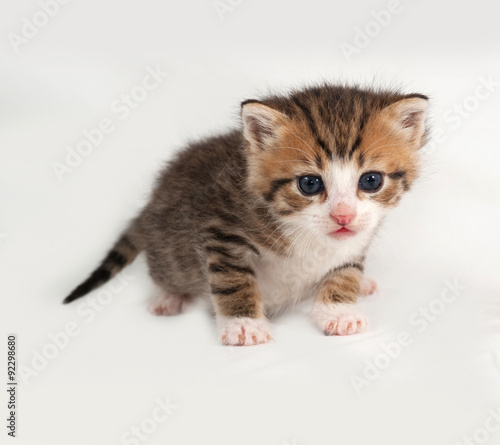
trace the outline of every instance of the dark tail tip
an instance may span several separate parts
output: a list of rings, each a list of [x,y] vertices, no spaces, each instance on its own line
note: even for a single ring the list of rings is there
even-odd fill
[[[139,250],[131,240],[129,235],[125,234],[119,239],[97,269],[81,284],[77,287],[63,300],[63,304],[67,304],[83,296],[102,285],[108,281],[127,265],[131,263],[139,253]]]
[[[67,304],[83,296],[89,292],[91,290],[86,286],[82,285],[80,285],[74,290],[63,300],[63,304]]]
[[[106,282],[110,279],[111,275],[111,271],[101,268],[100,268],[95,271],[92,274],[88,279],[77,287],[63,300],[63,304],[67,304],[85,295],[102,284]]]

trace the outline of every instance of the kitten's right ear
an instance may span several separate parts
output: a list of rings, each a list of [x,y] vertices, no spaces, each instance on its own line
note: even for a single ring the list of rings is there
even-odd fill
[[[263,149],[269,146],[277,140],[282,129],[288,119],[284,114],[265,105],[255,100],[248,100],[241,104],[242,108],[241,113],[243,124],[243,132],[244,136],[250,144]]]

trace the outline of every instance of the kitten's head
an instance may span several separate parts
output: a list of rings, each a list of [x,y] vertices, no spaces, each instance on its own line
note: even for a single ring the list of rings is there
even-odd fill
[[[294,93],[286,97],[272,97],[257,101],[247,101],[242,104],[243,133],[247,142],[250,191],[264,201],[284,225],[323,239],[325,243],[366,245],[388,210],[396,204],[413,183],[418,173],[418,151],[425,142],[426,134],[425,119],[428,102],[427,97],[418,94],[406,95],[390,92],[379,92],[354,88],[323,86]]]

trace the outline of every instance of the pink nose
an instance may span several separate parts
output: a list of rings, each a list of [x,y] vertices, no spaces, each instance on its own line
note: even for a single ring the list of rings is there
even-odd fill
[[[356,215],[355,213],[347,214],[338,214],[330,213],[330,217],[340,225],[347,225],[351,223],[354,219]]]

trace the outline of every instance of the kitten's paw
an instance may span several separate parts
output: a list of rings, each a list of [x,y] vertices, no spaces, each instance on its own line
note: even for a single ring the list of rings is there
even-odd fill
[[[167,293],[163,292],[154,298],[152,302],[149,304],[148,309],[152,314],[157,315],[176,315],[182,312],[183,305],[184,301],[188,298],[187,295],[180,295]]]
[[[341,303],[333,304],[315,303],[311,316],[316,325],[323,331],[325,335],[349,335],[361,332],[366,329],[367,320],[363,314],[359,312],[354,304],[350,303]]]
[[[366,296],[373,294],[377,289],[377,285],[376,281],[370,278],[364,277],[363,278],[361,283],[361,287],[360,291],[361,295]]]
[[[238,318],[230,318],[218,317],[219,336],[223,345],[244,346],[255,345],[265,343],[272,339],[270,329],[267,321],[263,319],[256,319],[244,317]]]

